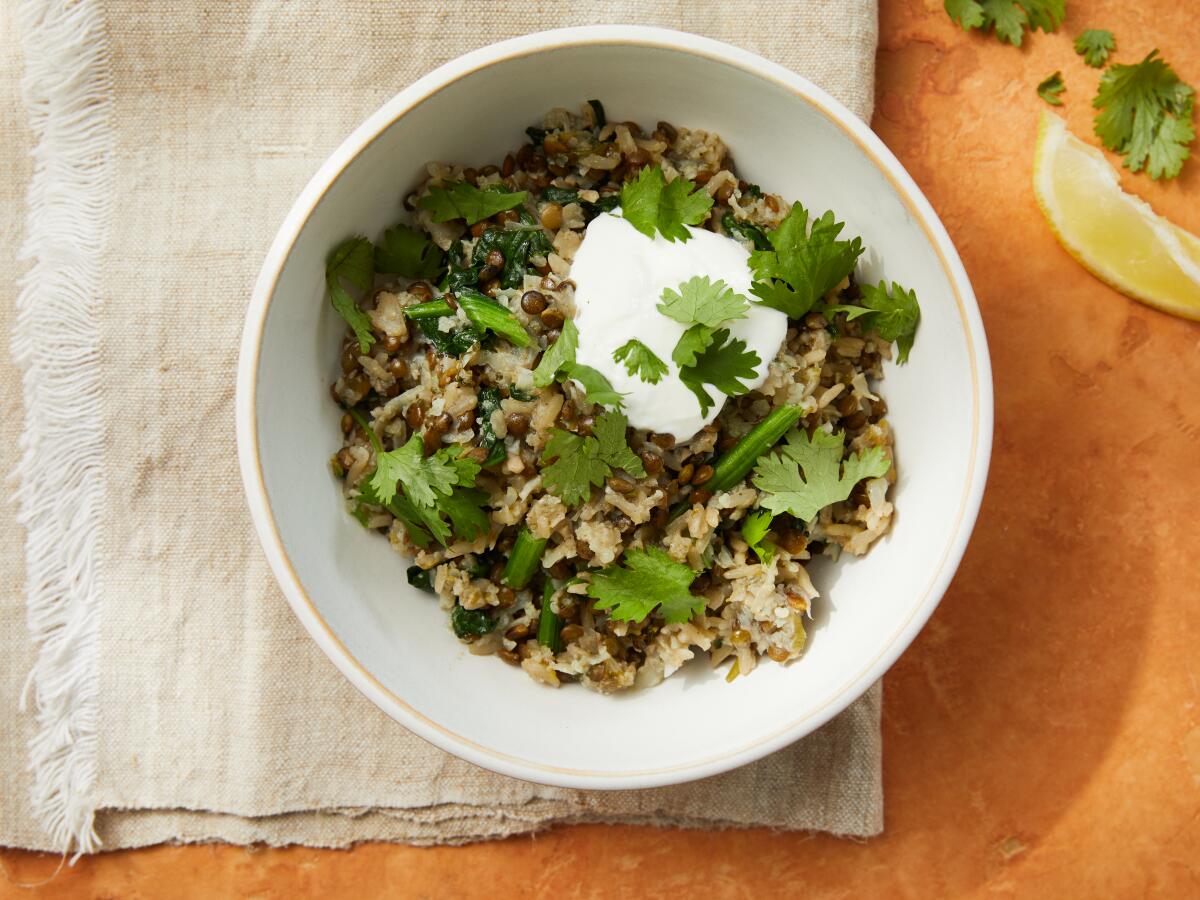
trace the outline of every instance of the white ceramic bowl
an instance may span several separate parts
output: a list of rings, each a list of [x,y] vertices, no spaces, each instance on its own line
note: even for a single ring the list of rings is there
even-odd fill
[[[240,461],[252,516],[273,570],[296,613],[314,639],[353,684],[399,723],[446,750],[494,771],[547,784],[591,788],[649,787],[712,775],[752,761],[821,727],[882,676],[924,625],[951,580],[968,540],[981,499],[992,441],[992,394],[985,336],[968,279],[943,226],[906,171],[864,123],[807,80],[743,50],[688,34],[645,28],[609,26],[551,31],[500,43],[454,60],[402,91],[359,127],[325,163],[290,210],[265,260],[246,319],[238,379],[237,420]],[[328,400],[344,326],[322,295],[323,261],[329,249],[352,232],[375,236],[400,218],[402,194],[417,183],[428,159],[486,165],[523,141],[523,129],[553,106],[574,107],[599,96],[612,117],[650,123],[660,120],[717,131],[729,144],[742,176],[817,211],[832,208],[869,247],[859,267],[865,279],[889,278],[917,290],[924,316],[909,365],[888,367],[883,388],[895,433],[900,476],[892,497],[898,511],[892,532],[864,558],[819,568],[815,625],[807,654],[787,667],[767,663],[730,684],[699,661],[650,691],[605,697],[574,686],[551,691],[493,658],[471,656],[457,641],[436,601],[406,585],[406,560],[348,516],[326,461],[339,444],[339,410]]]

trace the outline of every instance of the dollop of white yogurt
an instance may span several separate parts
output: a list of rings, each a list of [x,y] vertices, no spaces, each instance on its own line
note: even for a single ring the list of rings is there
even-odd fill
[[[712,385],[705,386],[716,402],[703,416],[696,396],[682,382],[671,354],[686,327],[657,311],[664,288],[679,289],[680,284],[696,276],[707,276],[713,281],[719,280],[749,299],[752,277],[747,250],[737,240],[689,225],[690,241],[669,241],[657,234],[648,238],[620,216],[603,213],[590,223],[572,264],[569,277],[575,282],[576,325],[580,334],[576,360],[603,373],[617,391],[624,393],[625,412],[632,427],[670,434],[679,442],[688,440],[718,415],[728,397]],[[759,357],[755,380],[748,383],[750,389],[760,387],[785,337],[788,321],[782,312],[752,303],[745,317],[722,325]],[[648,384],[613,359],[613,352],[634,337],[647,345],[670,369],[657,384]]]

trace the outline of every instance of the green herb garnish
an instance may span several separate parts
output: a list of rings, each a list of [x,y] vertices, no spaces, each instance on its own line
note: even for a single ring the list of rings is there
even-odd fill
[[[851,456],[843,462],[844,435],[817,430],[811,438],[800,428],[789,433],[781,450],[762,457],[754,468],[753,485],[761,491],[760,506],[776,514],[786,513],[805,521],[812,521],[824,507],[846,499],[859,481],[885,475],[891,464],[881,447],[874,447]]]
[[[343,285],[344,281],[361,291],[369,290],[373,284],[373,245],[365,237],[357,236],[343,241],[328,256],[326,262],[326,284],[332,306],[353,330],[358,341],[360,352],[366,353],[375,339],[369,317],[362,311]]]
[[[624,364],[629,374],[636,377],[649,384],[657,384],[668,371],[668,366],[649,347],[639,340],[632,339],[613,351],[613,361]]]
[[[418,206],[431,212],[434,221],[441,222],[461,218],[470,226],[499,213],[521,205],[527,196],[526,192],[508,192],[498,186],[486,189],[480,189],[464,181],[451,181],[429,189],[429,193],[418,200]]]
[[[1102,68],[1106,63],[1109,56],[1116,48],[1115,39],[1111,31],[1100,29],[1088,29],[1081,33],[1074,42],[1074,50],[1083,57],[1086,65],[1095,68]]]
[[[685,622],[704,610],[705,599],[691,594],[690,586],[698,574],[688,566],[677,562],[660,548],[627,549],[619,563],[593,574],[587,588],[588,595],[596,600],[596,608],[608,612],[611,618],[621,621],[643,621],[657,608],[668,623]]]
[[[668,240],[686,241],[691,237],[685,225],[698,225],[704,221],[714,201],[703,189],[681,177],[667,183],[660,166],[643,168],[635,181],[626,182],[621,191],[620,202],[623,217],[638,230],[652,239],[656,232]]]

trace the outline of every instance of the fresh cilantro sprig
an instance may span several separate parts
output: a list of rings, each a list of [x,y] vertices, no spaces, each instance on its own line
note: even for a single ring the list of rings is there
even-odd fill
[[[837,240],[845,224],[835,220],[832,212],[828,211],[813,221],[809,229],[809,212],[797,201],[777,228],[766,235],[773,249],[769,251],[754,251],[750,256],[750,264],[757,278],[751,290],[761,304],[782,311],[794,320],[803,317],[821,299],[851,273],[864,250],[861,239]]]
[[[646,345],[638,339],[632,339],[613,351],[614,362],[623,363],[631,376],[638,377],[645,383],[657,384],[668,371],[667,365]]]
[[[766,538],[774,518],[774,514],[766,509],[756,509],[749,512],[743,521],[740,531],[742,537],[757,556],[762,563],[769,564],[774,556],[776,549],[775,545]]]
[[[1061,71],[1057,71],[1041,81],[1037,86],[1037,95],[1047,103],[1054,106],[1061,106],[1063,102],[1059,95],[1066,90]]]
[[[565,366],[574,363],[579,339],[579,332],[573,320],[567,318],[561,327],[559,338],[545,350],[541,360],[533,372],[534,386],[545,387],[553,383]]]
[[[944,0],[944,7],[949,16],[965,30],[979,29],[985,33],[993,29],[998,39],[1016,46],[1021,46],[1025,30],[1033,31],[1040,29],[1047,33],[1055,31],[1065,17],[1066,0]]]
[[[704,386],[709,383],[730,397],[748,393],[749,387],[741,380],[753,380],[761,360],[756,352],[748,350],[745,341],[731,337],[728,329],[711,330],[701,325],[696,325],[682,336],[673,358],[680,367],[679,378],[691,390],[699,402],[702,415],[706,416],[714,401]],[[700,350],[694,349],[697,342],[707,339]],[[683,352],[679,349],[688,340]]]
[[[873,313],[870,324],[883,339],[897,343],[897,362],[903,364],[908,360],[920,319],[920,308],[914,291],[905,289],[893,281],[890,294],[887,289],[885,282],[881,281],[877,286],[863,285],[861,303]]]
[[[371,321],[365,312],[359,308],[354,298],[346,289],[343,282],[347,282],[362,292],[373,286],[373,264],[374,252],[372,243],[363,236],[354,236],[340,243],[328,256],[326,262],[326,284],[332,306],[353,330],[362,353],[366,353],[375,339],[371,329]]]
[[[795,429],[787,435],[781,450],[762,456],[755,467],[752,482],[762,493],[759,506],[775,514],[786,513],[805,521],[812,521],[824,507],[846,499],[860,479],[884,476],[891,466],[881,447],[873,447],[863,453],[856,453],[843,462],[844,434],[831,434],[818,429],[810,439],[804,429]]]
[[[608,612],[611,618],[621,621],[643,621],[657,608],[667,623],[684,623],[704,610],[705,599],[691,594],[690,587],[697,574],[693,569],[672,559],[667,553],[656,547],[627,550],[619,563],[605,568],[592,575],[587,588],[588,595],[596,600],[596,608]]]
[[[361,413],[351,409],[351,414],[369,438],[376,455],[376,469],[359,483],[359,497],[355,515],[365,525],[366,515],[363,505],[383,507],[402,523],[411,543],[425,550],[433,539],[446,546],[452,534],[471,541],[490,528],[490,520],[486,511],[488,496],[474,487],[474,480],[480,468],[478,463],[461,455],[461,447],[453,446],[440,449],[430,457],[422,457],[422,435],[416,434],[404,445],[386,453],[379,438]]]
[[[575,357],[578,346],[579,334],[573,320],[566,320],[562,326],[558,340],[544,351],[542,359],[533,373],[535,387],[545,387],[556,380],[573,379],[585,390],[587,401],[604,406],[619,409],[623,406],[623,394],[616,391],[606,377],[595,368],[577,363]]]
[[[698,225],[704,221],[714,201],[704,190],[682,177],[666,182],[660,166],[642,168],[637,179],[626,183],[620,193],[622,216],[646,236],[653,238],[656,231],[669,241],[687,241],[691,236],[685,225]]]
[[[497,186],[486,189],[480,189],[464,181],[451,181],[430,188],[429,193],[418,200],[418,206],[431,212],[435,222],[442,222],[461,218],[470,226],[499,213],[520,206],[527,196],[526,192],[508,192]]]
[[[542,469],[543,482],[548,490],[570,506],[588,499],[592,487],[600,487],[614,469],[621,469],[638,478],[644,478],[646,474],[641,460],[628,446],[625,436],[627,421],[622,413],[606,411],[595,417],[592,436],[582,436],[558,429],[552,430],[542,458],[553,461]]]
[[[1074,42],[1074,48],[1077,54],[1083,56],[1086,65],[1095,68],[1102,68],[1106,63],[1109,56],[1116,48],[1116,41],[1111,31],[1100,29],[1089,29],[1082,32]]]
[[[1182,81],[1171,67],[1158,57],[1158,50],[1152,50],[1141,62],[1134,64],[1114,64],[1104,72],[1093,105],[1098,111],[1093,127],[1106,148],[1125,156],[1124,166],[1134,172],[1145,169],[1153,179],[1177,177],[1190,153],[1189,146],[1196,136],[1192,120],[1195,98],[1195,91]]]
[[[436,280],[445,267],[444,254],[423,232],[403,224],[397,224],[384,232],[383,238],[374,248],[374,271],[380,273],[398,274],[407,278]]]
[[[403,483],[406,496],[419,506],[430,507],[435,506],[439,498],[448,495],[459,481],[460,475],[473,484],[474,472],[470,472],[470,466],[478,472],[478,464],[469,459],[454,459],[445,450],[425,458],[423,451],[423,442],[421,434],[414,434],[407,443],[394,450],[376,453],[376,468],[369,480],[375,494],[385,505],[396,495],[398,483]]]
[[[727,321],[744,318],[749,308],[749,301],[720,280],[713,282],[706,276],[696,276],[679,285],[678,291],[666,287],[661,296],[662,302],[656,307],[663,315],[685,325],[698,324],[713,328]]]

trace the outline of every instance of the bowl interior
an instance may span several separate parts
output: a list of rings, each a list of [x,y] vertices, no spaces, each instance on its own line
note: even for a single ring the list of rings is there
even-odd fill
[[[257,371],[256,410],[261,470],[278,534],[308,600],[356,661],[382,686],[373,699],[422,733],[480,763],[538,780],[562,783],[653,774],[653,781],[683,780],[700,765],[762,751],[813,728],[864,690],[924,622],[957,559],[974,472],[981,417],[979,347],[972,347],[965,308],[934,245],[889,179],[848,132],[793,89],[729,63],[665,47],[601,44],[563,48],[509,58],[468,74],[429,96],[384,130],[338,177],[304,224],[281,271],[265,322]],[[699,661],[653,690],[604,698],[576,686],[550,691],[493,658],[470,656],[454,637],[436,601],[405,583],[406,560],[347,515],[327,461],[339,444],[338,411],[328,396],[344,325],[322,297],[323,259],[332,246],[353,232],[374,236],[400,218],[402,195],[418,181],[427,160],[493,163],[523,140],[523,130],[552,106],[574,107],[591,96],[602,99],[611,118],[652,124],[658,120],[719,132],[730,147],[742,176],[818,212],[830,207],[868,247],[859,270],[870,281],[885,277],[916,289],[923,312],[921,328],[909,365],[889,366],[880,390],[890,406],[899,463],[894,529],[865,558],[816,567],[814,579],[821,593],[807,654],[788,668],[765,662],[750,676],[730,683]]]

